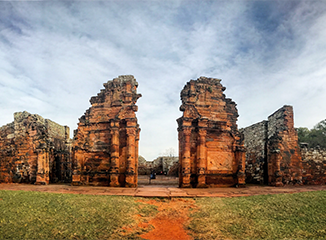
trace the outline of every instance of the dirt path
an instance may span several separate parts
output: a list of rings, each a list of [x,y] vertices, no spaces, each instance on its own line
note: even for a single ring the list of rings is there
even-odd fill
[[[217,188],[195,189],[184,189],[168,186],[140,186],[137,188],[113,188],[103,187],[81,186],[71,186],[67,184],[34,185],[28,184],[0,184],[0,190],[12,190],[35,191],[55,193],[89,194],[96,195],[119,195],[139,197],[162,197],[159,199],[135,199],[138,203],[157,206],[158,213],[153,217],[144,217],[140,215],[134,217],[138,224],[131,229],[125,228],[127,234],[131,233],[135,236],[146,231],[147,233],[139,235],[142,239],[163,240],[167,240],[171,239],[180,240],[187,240],[192,238],[184,228],[190,220],[189,215],[197,209],[195,202],[192,198],[199,197],[234,197],[260,195],[269,194],[294,193],[312,191],[326,191],[326,185],[302,186],[288,186],[280,188],[265,186],[256,186],[249,185],[245,188]]]
[[[138,197],[158,197],[171,199],[172,198],[189,197],[187,198],[204,197],[235,197],[273,194],[296,193],[301,192],[326,190],[326,185],[316,185],[294,186],[275,187],[269,186],[249,185],[245,188],[236,188],[232,187],[226,188],[180,188],[169,185],[141,185],[136,188],[124,188],[120,187],[116,188],[93,186],[72,186],[68,184],[55,184],[43,185],[23,184],[11,183],[9,184],[0,184],[0,190],[11,190],[15,191],[19,190],[28,191],[35,191],[55,193],[91,194],[92,195],[120,195]]]
[[[155,217],[149,220],[148,224],[153,226],[152,230],[144,234],[139,236],[144,239],[157,240],[189,240],[193,238],[188,235],[184,227],[186,223],[190,220],[189,216],[190,212],[196,210],[195,201],[191,199],[177,199],[167,200],[161,199],[163,200],[148,200],[150,201],[139,200],[136,202],[141,202],[147,204],[154,205],[158,207],[158,212]]]

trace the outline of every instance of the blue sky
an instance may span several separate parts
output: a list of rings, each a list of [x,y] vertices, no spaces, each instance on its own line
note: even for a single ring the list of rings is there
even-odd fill
[[[139,83],[138,91],[144,96],[138,100],[139,110],[137,114],[141,130],[140,153],[148,160],[152,160],[170,148],[178,149],[176,118],[180,118],[180,92],[188,80],[204,76],[223,79],[221,83],[227,88],[224,94],[236,102],[239,113],[238,127],[245,127],[265,119],[283,105],[293,105],[295,113],[295,125],[311,128],[320,121],[326,118],[326,34],[326,1],[322,0],[251,1],[240,0],[230,1],[153,1],[116,1],[0,1],[0,126],[13,121],[13,113],[19,111],[28,111],[76,129],[78,120],[90,106],[89,99],[100,91],[103,83],[120,75],[133,74]]]

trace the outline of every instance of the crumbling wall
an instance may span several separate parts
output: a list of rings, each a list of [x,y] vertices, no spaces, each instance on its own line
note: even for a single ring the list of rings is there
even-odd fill
[[[20,182],[46,184],[50,182],[65,181],[67,182],[71,180],[71,170],[70,151],[71,143],[69,137],[69,128],[60,125],[42,117],[36,114],[32,114],[26,112],[19,112],[14,114],[14,121],[0,128],[0,182]],[[61,131],[56,131],[57,128]]]
[[[180,172],[179,173],[179,187],[231,186],[235,185],[242,186],[245,184],[245,177],[244,173],[245,167],[245,157],[242,134],[238,131],[236,122],[238,115],[236,105],[231,99],[225,98],[223,91],[226,89],[220,83],[220,79],[201,77],[196,80],[189,81],[181,92],[181,98],[182,104],[180,109],[183,113],[182,117],[178,119]]]
[[[143,157],[139,157],[139,164],[138,171],[139,175],[148,175],[153,171],[158,174],[175,175],[176,175],[176,173],[172,171],[170,171],[171,167],[178,163],[179,161],[178,157],[161,156],[157,158],[152,161],[146,161]]]
[[[166,174],[169,176],[174,176],[179,177],[179,170],[180,166],[179,161],[175,162],[174,162],[169,169],[168,173]]]
[[[267,154],[269,183],[272,185],[281,186],[284,184],[302,184],[302,161],[297,133],[294,127],[293,112],[292,106],[284,106],[268,117],[268,141]]]
[[[138,109],[136,102],[141,95],[136,93],[138,84],[135,78],[130,75],[126,76],[120,76],[104,84],[104,89],[102,89],[98,95],[90,99],[91,106],[79,120],[78,127],[74,134],[73,155],[74,169],[73,180],[73,184],[77,185],[81,184],[96,185],[108,185],[114,187],[120,186],[133,187],[137,186],[138,162],[138,143],[140,130],[135,113]]]
[[[246,183],[253,183],[257,184],[258,183],[263,184],[267,179],[267,147],[266,143],[267,135],[268,121],[264,121],[257,123],[248,127],[244,129],[239,129],[244,134],[245,138],[244,144],[246,148],[246,167],[245,171],[246,177]]]
[[[253,125],[241,130],[244,135],[245,142],[245,146],[247,150],[246,179],[247,183],[258,183],[266,182],[270,185],[282,186],[285,184],[302,184],[302,160],[298,143],[298,139],[296,131],[294,127],[293,114],[293,107],[285,105],[268,117],[268,121],[264,121]]]
[[[70,135],[69,134],[69,127],[60,125],[61,124],[55,123],[55,122],[48,119],[45,119],[44,123],[48,133],[49,137],[54,138],[59,138],[59,139],[67,137],[66,134]],[[68,132],[67,130],[68,128]]]
[[[141,175],[149,175],[151,172],[151,166],[148,165],[152,162],[146,161],[146,159],[144,157],[140,156],[138,158],[138,174]]]
[[[302,146],[301,148],[302,160],[302,164],[303,168],[302,173],[302,180],[304,184],[309,184],[313,185],[318,184],[325,184],[326,182],[326,149],[316,148],[309,148],[306,146]]]
[[[163,172],[166,172],[168,176],[170,174],[170,170],[172,166],[173,166],[179,162],[179,158],[178,157],[174,157],[164,156],[162,157],[161,157],[163,164],[162,163],[162,168]]]

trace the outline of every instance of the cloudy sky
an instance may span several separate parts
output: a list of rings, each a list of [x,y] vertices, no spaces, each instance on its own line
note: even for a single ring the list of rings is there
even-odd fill
[[[170,148],[178,149],[176,119],[183,114],[179,111],[180,101],[180,92],[188,80],[204,76],[222,79],[222,84],[227,88],[226,95],[237,103],[239,114],[238,127],[245,127],[265,119],[284,104],[294,106],[296,127],[303,126],[310,128],[326,117],[326,1],[300,0],[260,1],[248,0],[182,1],[174,0],[163,1],[114,0],[110,1],[0,1],[0,126],[13,121],[13,112],[28,111],[76,129],[78,120],[90,106],[89,99],[100,91],[103,83],[120,75],[133,74],[139,83],[138,91],[144,96],[138,100],[139,110],[137,114],[141,129],[140,153],[148,160],[152,160]]]

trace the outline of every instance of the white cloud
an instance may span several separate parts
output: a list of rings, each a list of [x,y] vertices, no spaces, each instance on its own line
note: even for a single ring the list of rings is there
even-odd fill
[[[325,38],[326,3],[322,1],[102,1],[73,1],[11,2],[0,2],[0,104],[1,108],[0,125],[11,122],[13,112],[26,110],[69,126],[74,130],[77,126],[78,119],[90,105],[88,100],[100,91],[103,83],[120,75],[133,74],[139,83],[139,91],[143,96],[138,102],[139,107],[138,120],[142,128],[140,146],[140,153],[150,160],[169,148],[178,149],[177,130],[176,119],[183,114],[179,111],[180,101],[180,92],[187,81],[203,76],[221,78],[223,85],[227,87],[226,95],[237,103],[240,115],[238,126],[244,127],[265,119],[276,110],[285,104],[294,105],[296,125],[311,127],[321,120],[325,118],[326,106],[322,104],[325,100]]]

